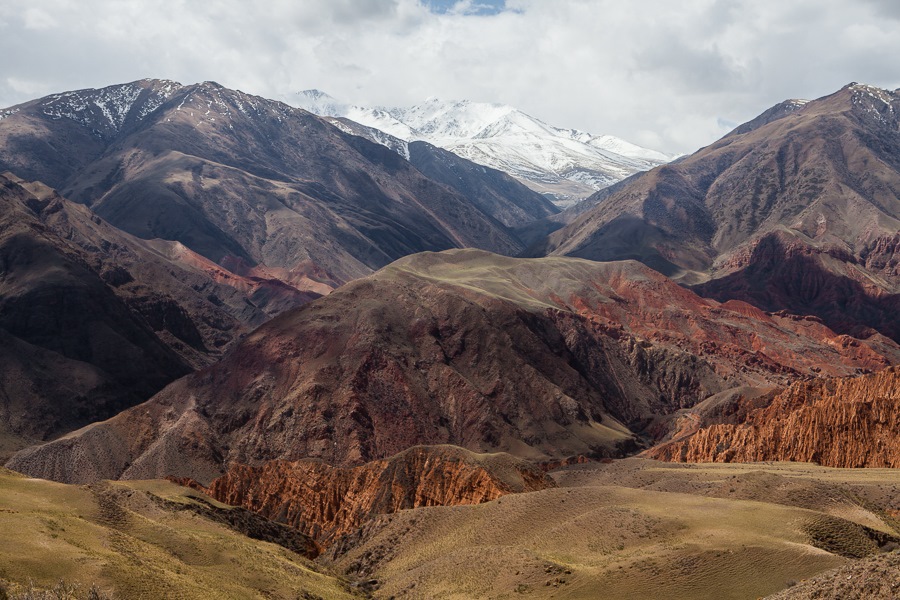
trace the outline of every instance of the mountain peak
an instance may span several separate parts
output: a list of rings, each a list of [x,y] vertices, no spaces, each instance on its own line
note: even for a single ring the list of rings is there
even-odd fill
[[[753,119],[740,125],[730,132],[725,137],[744,134],[754,131],[759,128],[793,113],[802,108],[810,102],[808,100],[794,99],[788,99],[777,104],[768,109]]]
[[[585,132],[554,127],[509,105],[468,100],[445,100],[432,96],[419,104],[406,107],[379,107],[369,108],[344,104],[317,90],[307,90],[292,97],[292,104],[321,116],[342,117],[407,142],[425,141],[477,163],[508,173],[533,190],[550,197],[559,206],[570,205],[602,188],[640,171],[668,162],[673,157],[634,145],[611,136],[594,136]]]
[[[98,138],[116,134],[130,121],[140,121],[162,105],[184,86],[176,82],[167,80],[143,79],[129,83],[113,85],[97,89],[91,88],[51,95],[36,101],[40,106],[43,114],[53,119],[69,119],[91,129]]]
[[[322,100],[337,101],[334,97],[323,91],[313,88],[314,89],[309,89],[298,92],[298,95],[302,97],[318,100]]]

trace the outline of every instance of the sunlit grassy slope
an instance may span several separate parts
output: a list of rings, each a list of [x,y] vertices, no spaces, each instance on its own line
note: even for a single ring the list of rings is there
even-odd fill
[[[479,506],[418,509],[386,517],[369,531],[360,545],[338,559],[338,566],[350,573],[381,581],[375,596],[381,598],[579,598],[755,599],[849,561],[848,555],[877,553],[886,536],[895,536],[897,523],[889,516],[900,482],[898,471],[826,469],[802,464],[685,466],[630,459],[609,464],[577,465],[554,473],[561,488],[505,497]]]
[[[33,582],[35,588],[48,589],[62,579],[86,589],[94,584],[113,598],[181,599],[298,598],[353,598],[346,583],[321,572],[321,567],[278,545],[252,539],[185,508],[192,504],[204,506],[201,495],[167,482],[129,482],[76,487],[25,477],[0,469],[0,583],[5,583],[14,591]]]

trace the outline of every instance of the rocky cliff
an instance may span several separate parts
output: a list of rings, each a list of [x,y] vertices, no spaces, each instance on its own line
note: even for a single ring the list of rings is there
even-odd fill
[[[552,479],[535,466],[506,454],[479,455],[453,446],[418,446],[387,459],[375,461],[353,468],[333,467],[319,461],[271,461],[257,467],[236,464],[204,490],[219,501],[249,509],[271,519],[291,525],[326,546],[339,536],[351,532],[371,515],[386,514],[417,507],[477,504],[493,500],[509,493],[533,491],[555,486]]]
[[[802,461],[834,467],[900,467],[900,446],[897,442],[897,435],[900,430],[900,370],[893,368],[872,375],[797,383],[774,397],[768,406],[750,411],[742,422],[735,424],[717,424],[702,428],[691,436],[654,449],[649,454],[656,458],[673,461],[708,462]]]

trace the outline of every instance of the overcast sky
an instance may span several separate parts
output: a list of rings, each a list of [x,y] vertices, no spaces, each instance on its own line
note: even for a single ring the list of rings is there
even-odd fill
[[[557,126],[613,134],[648,147],[671,152],[691,152],[785,98],[819,98],[854,80],[891,89],[900,88],[900,2],[889,0],[510,0],[269,0],[253,3],[242,0],[2,0],[0,7],[0,108],[53,92],[121,83],[147,77],[169,78],[186,84],[207,80],[267,97],[283,99],[301,89],[318,88],[344,101],[365,105],[410,105],[430,97],[508,103]]]

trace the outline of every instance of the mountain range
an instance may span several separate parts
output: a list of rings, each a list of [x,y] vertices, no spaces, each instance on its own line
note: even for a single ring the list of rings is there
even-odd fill
[[[404,255],[422,250],[474,246],[512,254],[523,248],[511,228],[558,211],[550,202],[506,176],[427,145],[414,145],[414,153],[430,176],[381,146],[344,133],[304,111],[208,83],[185,86],[170,81],[144,80],[127,84],[53,95],[1,111],[0,136],[0,200],[4,205],[0,235],[0,323],[10,357],[0,370],[5,379],[0,454],[67,432],[141,402],[178,377],[216,361],[244,334],[287,308],[299,306]]]
[[[316,458],[334,465],[355,465],[391,456],[413,445],[453,444],[477,452],[506,452],[533,460],[557,460],[581,454],[597,457],[624,456],[672,433],[666,417],[715,395],[778,387],[819,373],[845,376],[900,364],[900,345],[880,335],[862,342],[838,335],[819,323],[765,313],[736,300],[722,305],[699,297],[638,262],[601,263],[565,258],[531,260],[506,258],[476,250],[416,254],[266,323],[234,348],[223,361],[176,382],[143,404],[55,441],[17,453],[7,465],[19,472],[70,483],[123,478],[187,477],[205,484],[222,473],[222,465]]]
[[[837,472],[793,460],[837,467],[895,467],[900,285],[900,94],[854,83],[820,100],[782,102],[699,152],[619,179],[566,211],[503,170],[458,155],[450,142],[546,149],[567,138],[589,146],[594,137],[554,129],[506,106],[430,101],[412,109],[375,111],[343,106],[319,93],[305,94],[326,116],[216,85],[145,81],[47,96],[0,112],[0,457],[24,478],[0,470],[0,541],[0,592],[22,589],[32,574],[45,588],[65,576],[85,582],[75,563],[119,593],[226,597],[252,589],[273,597],[314,597],[321,592],[380,597],[535,595],[539,597],[674,597],[761,596],[854,560],[854,572],[871,573],[871,591],[892,588],[879,569],[900,541],[898,480],[892,470]],[[239,546],[261,561],[269,576],[202,576],[241,561],[231,550]],[[166,523],[195,523],[198,539],[166,533]],[[160,573],[145,585],[133,577],[136,563]],[[289,590],[269,580],[283,571],[299,577]],[[207,551],[210,535],[232,546]],[[237,543],[235,534],[264,541]]]
[[[837,332],[866,337],[876,331],[900,340],[896,316],[900,301],[900,233],[900,137],[898,133],[900,94],[852,83],[836,93],[814,101],[785,101],[697,153],[636,177],[587,201],[591,207],[530,249],[531,256],[562,255],[601,260],[637,259],[705,295],[719,300],[740,299],[765,310],[817,316]]]
[[[407,142],[424,141],[477,163],[508,173],[532,189],[548,196],[560,207],[571,206],[596,191],[637,173],[670,161],[674,156],[640,147],[610,135],[594,135],[577,130],[557,128],[508,105],[463,101],[454,102],[429,99],[420,104],[403,108],[368,108],[342,103],[320,90],[307,90],[287,99],[289,103],[319,115],[345,119],[376,130],[370,137],[405,155]]]
[[[475,203],[451,186],[431,179],[383,147],[346,134],[302,110],[209,83],[185,86],[169,81],[145,80],[128,84],[54,95],[5,110],[0,125],[0,167],[30,181],[42,181],[68,198],[87,205],[108,222],[140,238],[173,240],[240,275],[256,270],[274,275],[301,291],[321,291],[366,274],[399,257],[417,251],[473,246],[503,253],[517,253],[523,246],[494,213],[511,223],[557,212],[550,203],[492,172],[506,191],[494,191],[490,205]],[[456,158],[457,169],[470,164]]]

